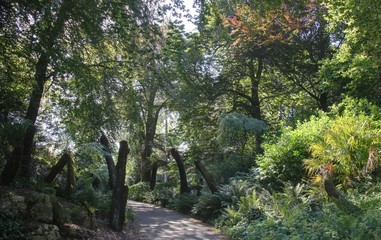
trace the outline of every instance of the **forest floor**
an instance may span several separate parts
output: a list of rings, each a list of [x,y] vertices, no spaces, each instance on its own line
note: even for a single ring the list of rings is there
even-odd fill
[[[139,239],[144,240],[148,240],[152,239],[159,240],[179,239],[196,240],[226,240],[226,238],[219,234],[216,229],[197,220],[184,215],[179,214],[173,211],[153,205],[131,201],[127,201],[127,207],[131,207],[136,214],[136,221],[140,230],[139,233]]]

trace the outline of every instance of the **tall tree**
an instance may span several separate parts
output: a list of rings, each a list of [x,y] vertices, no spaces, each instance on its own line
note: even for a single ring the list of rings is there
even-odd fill
[[[55,85],[58,79],[66,79],[74,74],[73,70],[76,63],[81,63],[86,66],[86,50],[80,51],[82,46],[90,45],[97,49],[101,49],[103,36],[115,32],[114,36],[121,36],[121,32],[132,25],[137,25],[141,16],[139,7],[141,3],[133,3],[126,1],[119,3],[104,1],[76,1],[66,0],[64,1],[23,1],[15,2],[6,0],[1,9],[9,10],[10,14],[6,14],[2,21],[2,31],[6,32],[2,41],[9,50],[11,41],[6,37],[15,36],[14,40],[24,54],[19,57],[26,61],[27,65],[32,73],[25,76],[27,81],[31,75],[33,83],[27,110],[23,119],[29,123],[21,144],[23,155],[21,162],[21,176],[28,176],[30,165],[34,138],[36,131],[36,122],[39,112],[43,94],[48,90],[46,85],[48,81]]]
[[[380,106],[381,102],[379,97],[381,86],[381,67],[380,69],[381,53],[380,47],[381,41],[381,35],[379,28],[381,25],[381,20],[379,16],[380,10],[380,0],[363,1],[323,0],[328,9],[327,20],[330,25],[331,32],[342,32],[344,37],[339,50],[330,61],[326,61],[321,72],[328,81],[332,84],[342,84],[347,89],[349,94],[355,97],[366,98]]]

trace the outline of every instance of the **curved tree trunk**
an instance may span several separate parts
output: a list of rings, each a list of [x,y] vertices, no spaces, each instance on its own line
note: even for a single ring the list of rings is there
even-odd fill
[[[71,161],[71,158],[68,153],[64,153],[59,160],[51,169],[49,173],[45,178],[44,181],[48,183],[51,183],[59,173],[65,166],[66,165]]]
[[[205,180],[209,188],[212,193],[216,193],[218,190],[217,186],[212,176],[208,173],[206,169],[202,164],[200,160],[195,160],[194,163],[196,167],[199,171]]]
[[[73,163],[72,159],[69,154],[65,153],[61,157],[57,163],[52,167],[49,173],[45,178],[44,181],[48,183],[52,183],[55,178],[62,170],[65,166],[66,165],[67,167],[66,184],[64,192],[64,197],[69,198],[71,194],[72,188],[74,184],[74,170]]]
[[[127,159],[130,150],[126,141],[121,141],[119,151],[118,157],[118,161],[116,167],[116,183],[112,195],[112,201],[110,219],[110,225],[113,230],[118,231],[122,231],[125,219],[125,210],[127,202],[128,194],[128,188],[125,184],[125,180]]]
[[[177,164],[179,169],[180,179],[180,194],[187,193],[191,192],[190,188],[189,188],[187,180],[186,173],[183,161],[178,151],[174,148],[173,147],[170,151],[171,154],[175,160]]]
[[[109,175],[109,179],[108,184],[110,189],[113,189],[115,185],[116,179],[116,169],[114,161],[112,157],[111,152],[109,146],[109,142],[106,136],[102,134],[101,139],[100,137],[100,142],[104,148],[104,149],[106,153],[104,155],[107,165]]]

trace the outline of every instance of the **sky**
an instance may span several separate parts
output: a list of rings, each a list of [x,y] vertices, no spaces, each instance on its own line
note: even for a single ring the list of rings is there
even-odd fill
[[[194,0],[184,0],[184,4],[186,8],[192,16],[194,16],[198,13],[196,13],[196,9],[193,6]],[[184,31],[189,32],[197,31],[197,27],[192,23],[188,21],[185,19],[183,19],[185,27]]]

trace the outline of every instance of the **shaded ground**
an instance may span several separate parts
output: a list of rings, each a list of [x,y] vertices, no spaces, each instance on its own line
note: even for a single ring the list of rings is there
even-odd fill
[[[136,217],[140,227],[140,236],[142,240],[149,240],[153,239],[158,240],[163,239],[167,240],[174,239],[179,240],[183,239],[196,240],[225,240],[227,239],[219,234],[216,229],[199,221],[183,215],[174,212],[170,210],[152,205],[128,200],[127,207],[132,208],[136,213]]]

